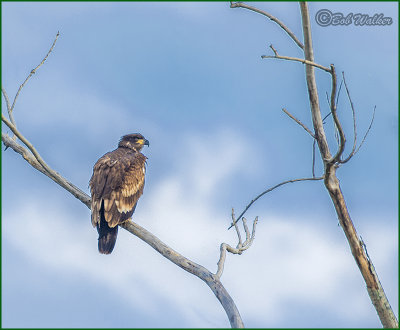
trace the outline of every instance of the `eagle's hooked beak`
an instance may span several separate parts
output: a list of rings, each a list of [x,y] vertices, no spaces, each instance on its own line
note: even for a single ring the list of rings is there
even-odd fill
[[[149,141],[146,139],[144,139],[144,145],[150,146],[149,145]]]

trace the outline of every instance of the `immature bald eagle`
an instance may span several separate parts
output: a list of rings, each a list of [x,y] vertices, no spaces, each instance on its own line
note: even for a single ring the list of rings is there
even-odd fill
[[[92,225],[96,227],[99,235],[98,242],[98,249],[101,254],[110,254],[114,248],[118,232],[118,225],[129,219],[135,210],[137,202],[143,192],[145,177],[145,167],[147,158],[140,152],[144,145],[149,146],[149,142],[140,134],[130,134],[122,137],[118,144],[118,148],[102,156],[96,163],[93,168],[93,174],[89,182],[91,193],[91,209],[92,213],[91,218]]]

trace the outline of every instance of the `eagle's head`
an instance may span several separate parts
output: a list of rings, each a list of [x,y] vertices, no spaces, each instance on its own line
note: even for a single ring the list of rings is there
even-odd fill
[[[133,133],[135,134],[130,134],[122,136],[119,142],[118,147],[133,149],[137,151],[140,151],[143,147],[145,145],[149,146],[149,141],[143,137],[144,136],[138,133]]]

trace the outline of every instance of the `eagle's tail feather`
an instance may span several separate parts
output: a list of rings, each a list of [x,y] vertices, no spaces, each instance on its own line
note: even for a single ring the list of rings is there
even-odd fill
[[[100,223],[97,224],[97,228],[99,236],[98,241],[98,249],[100,253],[105,254],[110,254],[113,250],[116,242],[118,231],[118,225],[111,228],[108,224],[105,218],[104,211],[104,201],[102,201],[100,212]]]
[[[111,228],[107,226],[106,227],[107,229],[103,228],[102,233],[103,234],[99,234],[98,245],[98,249],[100,253],[105,254],[110,254],[113,250],[116,242],[118,231],[118,226]]]

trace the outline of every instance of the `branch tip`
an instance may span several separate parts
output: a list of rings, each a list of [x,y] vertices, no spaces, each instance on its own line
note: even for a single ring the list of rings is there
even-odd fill
[[[284,112],[292,119],[303,128],[306,132],[310,134],[313,139],[315,139],[315,135],[311,132],[311,130],[299,120],[291,114],[284,108],[282,108],[283,113]]]

